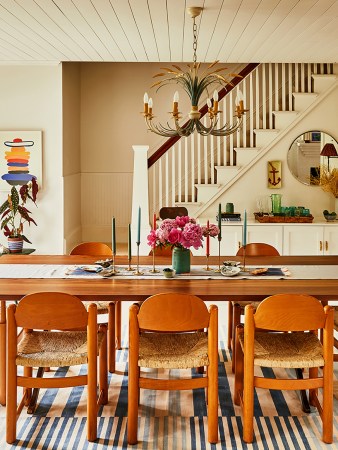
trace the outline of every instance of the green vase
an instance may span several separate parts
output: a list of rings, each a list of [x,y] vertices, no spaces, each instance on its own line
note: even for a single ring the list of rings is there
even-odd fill
[[[177,274],[190,272],[190,250],[185,248],[181,249],[183,248],[174,247],[172,254],[172,265],[175,270]]]

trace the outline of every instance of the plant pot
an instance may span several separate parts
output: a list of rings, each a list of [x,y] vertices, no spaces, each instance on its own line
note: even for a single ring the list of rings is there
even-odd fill
[[[8,237],[8,248],[10,253],[21,253],[23,248],[23,239],[20,237]]]
[[[175,270],[177,274],[190,272],[190,250],[185,248],[183,249],[176,247],[174,247],[172,254],[172,266],[174,270]]]

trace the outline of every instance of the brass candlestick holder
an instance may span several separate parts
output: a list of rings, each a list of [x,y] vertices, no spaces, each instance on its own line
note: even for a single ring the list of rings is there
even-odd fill
[[[132,257],[130,256],[128,256],[128,268],[125,270],[130,271],[136,270],[134,269],[136,268],[131,267],[131,261]]]
[[[209,259],[210,255],[208,254],[206,254],[206,268],[205,266],[204,270],[209,271],[213,270],[209,267]]]
[[[215,269],[214,272],[216,273],[220,273],[221,271],[221,261],[220,263],[221,257],[221,241],[222,239],[219,235],[218,238],[218,269]]]
[[[159,269],[158,271],[155,267],[155,247],[153,247],[152,252],[152,262],[153,266],[151,270],[148,271],[151,273],[159,273]]]
[[[139,250],[140,242],[137,242],[137,267],[135,273],[134,271],[134,275],[143,275],[143,272],[139,270]]]
[[[116,253],[113,253],[112,256],[112,268],[111,272],[112,274],[116,274],[117,272],[115,265],[115,261]]]

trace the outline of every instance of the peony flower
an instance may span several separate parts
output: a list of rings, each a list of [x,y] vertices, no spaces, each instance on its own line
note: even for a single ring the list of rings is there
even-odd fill
[[[213,237],[218,235],[219,231],[218,227],[215,225],[210,225],[208,229],[197,224],[195,219],[188,216],[179,216],[174,219],[164,219],[158,229],[152,230],[148,237],[148,243],[151,247],[158,246],[167,246],[183,248],[190,248],[192,247],[196,249],[200,248],[203,244],[203,237],[207,236],[208,234]]]

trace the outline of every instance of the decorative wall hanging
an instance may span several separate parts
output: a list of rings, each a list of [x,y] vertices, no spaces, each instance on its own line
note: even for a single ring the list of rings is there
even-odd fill
[[[283,187],[281,182],[282,180],[281,173],[281,161],[268,161],[268,188],[274,189]]]
[[[23,185],[35,178],[40,188],[42,183],[42,131],[0,131],[0,178],[8,183],[0,183],[0,191],[8,191],[8,184],[14,186]]]

